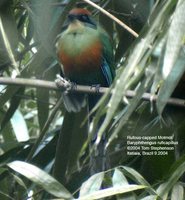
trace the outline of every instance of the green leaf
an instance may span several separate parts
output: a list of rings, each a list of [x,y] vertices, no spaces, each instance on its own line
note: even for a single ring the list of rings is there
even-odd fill
[[[117,167],[114,171],[114,173],[112,179],[113,187],[118,187],[126,185],[130,185],[129,184],[126,178],[122,172]],[[117,195],[117,200],[136,200],[135,195],[131,193],[127,194],[125,194]]]
[[[173,15],[172,21],[169,29],[167,41],[164,58],[163,67],[163,74],[164,80],[169,75],[178,57],[179,52],[183,44],[183,40],[185,32],[185,19],[184,21],[185,15],[185,11],[184,13],[185,7],[185,1],[181,0],[179,0],[177,4],[176,9]]]
[[[143,176],[140,174],[134,169],[130,167],[123,166],[122,168],[121,166],[121,168],[126,176],[127,176],[132,180],[139,184],[146,185],[148,187],[147,190],[151,195],[155,195],[157,194],[156,192],[147,181],[148,180],[145,180]]]
[[[185,161],[183,162],[175,168],[173,170],[168,180],[163,184],[161,186],[157,191],[157,192],[159,195],[160,196],[164,198],[166,198],[166,196],[167,196],[169,192],[172,188],[177,182],[181,176],[182,176],[185,171]]]
[[[167,200],[169,193],[170,188],[169,190],[166,190],[167,186],[167,182],[160,184],[156,191],[163,200]],[[161,194],[163,195],[160,195]]]
[[[18,90],[14,95],[11,100],[11,102],[10,106],[7,111],[1,123],[1,132],[3,129],[10,120],[18,107],[21,101],[21,96],[24,94],[25,88],[23,87],[19,88]]]
[[[18,34],[16,26],[16,22],[14,16],[13,17],[12,7],[9,5],[13,4],[9,1],[10,2],[5,1],[7,2],[4,6],[0,7],[0,41],[1,45],[0,52],[0,64],[5,64],[10,61],[10,62],[15,68],[17,72],[18,70],[18,66],[16,62],[15,61],[15,54],[18,43]],[[5,66],[8,68],[10,65]]]
[[[158,38],[160,33],[161,33],[161,29],[166,21],[166,19],[172,11],[174,5],[174,1],[170,0],[171,1],[159,2],[158,1],[159,7],[156,7],[156,11],[160,6],[160,11],[150,23],[150,27],[146,26],[143,32],[137,40],[135,44],[132,49],[128,52],[129,54],[125,60],[123,64],[124,66],[117,75],[113,84],[114,88],[112,90],[112,95],[110,99],[108,104],[104,104],[99,107],[99,109],[103,109],[107,106],[107,112],[104,121],[101,126],[98,133],[97,139],[95,144],[98,145],[100,141],[102,136],[110,125],[116,113],[119,106],[122,102],[122,100],[125,95],[127,90],[137,82],[137,80],[144,76],[145,70],[147,66],[147,59],[150,60],[151,53],[147,52],[152,51],[155,46],[156,38]],[[118,135],[116,135],[121,126],[121,124],[119,127],[110,140],[110,141]],[[134,113],[131,110],[130,113]],[[135,104],[134,106],[131,108],[134,108]],[[127,115],[130,116],[131,114]]]
[[[128,185],[128,182],[126,178],[122,172],[118,169],[116,168],[114,171],[114,173],[112,179],[113,186],[116,187],[114,186]]]
[[[184,189],[182,185],[180,183],[176,183],[178,184],[174,185],[173,190],[172,188],[171,200],[178,200],[176,199],[180,200],[183,200],[184,198],[185,193],[184,195]]]
[[[52,177],[48,174],[42,170],[35,166],[21,161],[14,161],[12,162],[7,164],[8,167],[21,174],[30,180],[44,188],[46,191],[55,196],[61,198],[68,199],[72,199],[72,196],[65,187]]]
[[[150,196],[145,197],[139,200],[157,200],[158,196],[154,195],[150,195]]]
[[[37,103],[38,115],[38,119],[40,127],[40,129],[41,131],[44,126],[48,118],[49,112],[49,91],[48,89],[38,88],[36,89],[37,97]]]
[[[134,169],[130,167],[129,167],[124,166],[120,168],[123,170],[123,171],[125,175],[126,175],[133,180],[137,182],[135,183],[137,183],[144,185],[148,185],[146,186],[150,187],[150,184],[140,175],[142,174],[140,174]]]
[[[20,142],[28,141],[30,139],[28,130],[27,125],[23,116],[21,112],[19,112],[21,111],[17,109],[11,119],[11,123],[16,137],[17,141]],[[20,125],[21,123],[21,127]]]
[[[99,130],[96,142],[98,145],[104,132],[109,125],[121,101],[127,89],[131,86],[133,78],[133,75],[136,69],[137,65],[139,61],[143,55],[147,47],[147,42],[146,40],[142,40],[141,42],[137,44],[132,53],[128,59],[128,63],[126,68],[125,69],[117,79],[115,85],[112,95],[108,104],[108,108],[105,119]]]
[[[94,192],[99,190],[101,187],[103,181],[104,175],[106,173],[102,172],[100,173],[98,173],[92,176],[86,181],[82,184],[80,191],[80,197],[82,197],[86,195],[88,195]]]
[[[147,186],[143,185],[126,185],[122,186],[118,187],[118,186],[105,189],[104,189],[97,191],[96,191],[91,194],[83,196],[77,199],[78,200],[92,200],[92,199],[94,200],[103,198],[108,197],[115,195],[122,194],[142,189],[147,188]]]
[[[107,147],[120,131],[123,126],[127,123],[129,118],[132,114],[136,108],[138,104],[141,99],[144,92],[149,88],[152,77],[153,79],[153,74],[151,74],[144,78],[144,79],[140,84],[140,85],[136,92],[136,96],[130,101],[128,107],[127,105],[127,109],[123,116],[121,118],[118,125],[117,126],[109,139],[106,145],[106,147]]]
[[[0,105],[1,107],[4,106],[5,103],[13,97],[11,96],[14,96],[20,88],[19,86],[7,86],[5,92],[0,91],[2,92],[0,96]]]
[[[167,101],[173,92],[177,85],[181,77],[185,71],[185,60],[183,42],[184,37],[185,33],[185,11],[184,13],[185,7],[185,3],[183,0],[179,0],[176,7],[172,20],[168,33],[167,38],[166,46],[164,56],[162,71],[163,82],[161,87],[159,91],[159,96],[157,100],[157,107],[159,114],[161,114],[167,102]]]
[[[160,88],[156,104],[157,105],[157,109],[159,114],[163,114],[162,113],[167,102],[169,98],[174,91],[177,85],[178,84],[181,77],[185,71],[185,61],[184,50],[182,49],[178,58],[178,59],[171,70],[171,71],[167,77],[164,81],[161,87]]]
[[[23,180],[21,178],[14,174],[12,174],[14,179],[15,179],[15,181],[27,191],[28,191],[28,189],[25,184]]]
[[[12,147],[7,143],[9,142],[5,142],[5,143],[0,145],[0,147],[4,150],[5,148],[5,150],[4,154],[0,156],[0,163],[2,164],[7,163],[12,161],[18,157],[20,158],[18,159],[24,159],[25,157],[24,155],[24,158],[20,156],[21,152],[23,152],[27,151],[27,147],[26,149],[25,145],[22,144],[17,142],[17,143],[12,146],[14,147]],[[7,146],[9,147],[6,147]]]

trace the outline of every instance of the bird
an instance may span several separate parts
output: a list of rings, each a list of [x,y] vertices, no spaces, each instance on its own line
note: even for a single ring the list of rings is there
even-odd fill
[[[113,50],[112,43],[110,37],[103,27],[99,23],[95,21],[90,11],[84,8],[73,8],[69,13],[67,19],[67,26],[65,30],[57,36],[56,43],[56,52],[58,60],[61,66],[62,75],[73,83],[78,84],[90,86],[96,86],[109,87],[112,83],[115,75]],[[64,104],[68,112],[79,112],[86,104],[88,100],[89,104],[90,110],[96,103],[100,97],[99,95],[94,96],[90,95],[68,93],[63,95]]]

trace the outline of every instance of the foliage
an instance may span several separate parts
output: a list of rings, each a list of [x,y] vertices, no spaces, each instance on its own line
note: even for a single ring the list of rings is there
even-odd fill
[[[84,3],[73,0],[44,0],[40,1],[32,0],[25,1],[14,0],[8,1],[2,0],[0,4],[0,71],[2,76],[8,77],[37,78],[47,80],[54,80],[59,70],[54,47],[56,37],[65,25],[65,19],[69,10],[76,5],[88,8],[110,34],[114,42],[115,64],[117,75],[114,82],[109,90],[102,98],[94,109],[92,115],[91,131],[87,134],[88,127],[86,110],[76,114],[66,112],[61,100],[59,92],[44,89],[15,86],[6,86],[0,85],[1,92],[0,97],[0,121],[1,125],[0,140],[0,199],[50,199],[54,198],[63,199],[77,199],[82,200],[107,198],[108,199],[140,199],[144,200],[165,199],[185,199],[184,189],[185,151],[185,138],[184,134],[185,126],[184,114],[185,108],[166,105],[171,95],[177,98],[185,98],[183,79],[179,82],[185,71],[184,41],[185,37],[185,2],[181,0],[153,0],[131,1],[123,0],[95,1],[102,7],[109,11],[136,31],[140,33],[137,40],[116,23],[102,14],[96,9]],[[179,144],[175,151],[166,156],[127,156],[126,151],[127,135],[140,136],[173,135]],[[89,158],[94,149],[98,149],[105,134],[107,139],[105,146],[106,152],[110,160],[110,169],[89,176]],[[155,107],[143,101],[141,96],[148,91],[153,95],[158,93]],[[88,152],[90,138],[96,131],[103,116],[103,122],[98,130],[98,136]],[[132,89],[136,94],[132,99],[127,98],[127,89]]]

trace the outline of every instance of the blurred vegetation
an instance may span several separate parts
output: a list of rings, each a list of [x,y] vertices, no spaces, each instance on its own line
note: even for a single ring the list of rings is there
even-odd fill
[[[60,92],[44,89],[5,85],[0,85],[0,199],[4,200],[15,199],[77,199],[90,200],[94,199],[143,200],[166,199],[179,200],[185,199],[184,189],[185,185],[184,173],[185,169],[185,109],[183,105],[179,106],[167,104],[170,97],[185,99],[185,2],[181,0],[100,0],[94,2],[108,11],[124,22],[140,35],[137,39],[116,23],[83,1],[71,0],[0,0],[0,72],[2,77],[17,77],[30,79],[34,78],[53,81],[60,68],[57,62],[54,45],[56,37],[63,29],[68,11],[75,6],[88,8],[109,33],[113,40],[117,73],[115,80],[110,89],[103,97],[94,109],[92,129],[88,134],[88,124],[84,122],[87,116],[85,109],[76,114],[66,112],[60,98]],[[174,140],[179,142],[174,151],[170,151],[167,156],[127,156],[127,135],[132,136],[174,136]],[[106,155],[109,161],[109,169],[95,174],[91,176],[89,171],[90,167],[89,157],[93,150],[98,147],[106,134]],[[98,129],[98,136],[94,144],[89,146],[87,135],[92,135],[96,130],[103,115],[105,120]],[[142,95],[148,91],[151,95],[158,94],[157,100],[149,102],[143,100]],[[127,98],[125,92],[129,89],[135,91],[136,95],[132,98]]]

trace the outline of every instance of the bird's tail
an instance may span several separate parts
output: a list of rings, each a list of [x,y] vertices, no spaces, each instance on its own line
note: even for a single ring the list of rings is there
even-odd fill
[[[104,116],[101,117],[99,121],[96,129],[93,136],[89,146],[91,154],[90,155],[90,174],[92,175],[99,172],[105,171],[110,168],[110,159],[108,154],[105,149],[106,141],[107,143],[107,138],[105,134],[103,134],[103,135],[100,142],[94,151],[92,153],[91,151],[97,138],[97,136],[99,129],[101,126],[104,120]],[[89,95],[88,98],[88,102],[89,110],[90,110],[94,107],[101,97],[101,95],[100,94],[97,94],[93,95]],[[91,123],[93,119],[94,115],[92,114],[91,114],[89,119],[89,123]]]
[[[86,106],[86,96],[83,94],[72,94],[68,93],[70,94],[63,94],[63,99],[65,107],[68,112],[78,112],[83,108]]]

